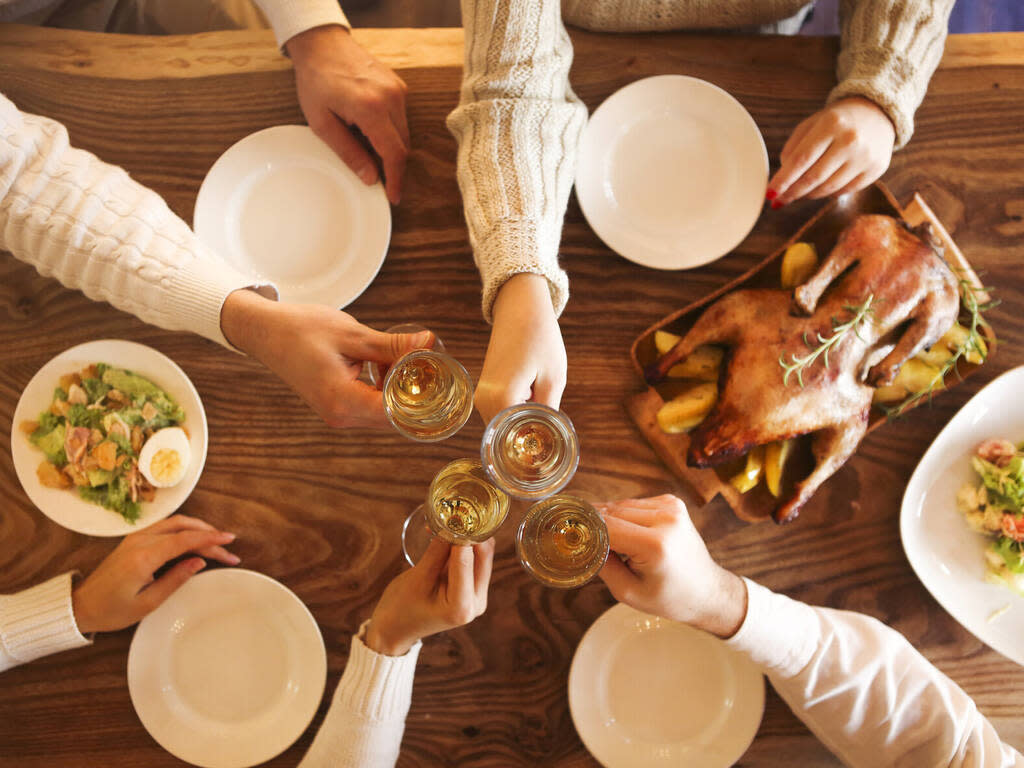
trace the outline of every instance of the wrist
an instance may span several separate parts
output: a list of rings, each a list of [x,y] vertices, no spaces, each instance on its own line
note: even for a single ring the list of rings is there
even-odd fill
[[[520,312],[527,307],[530,314],[547,310],[554,315],[554,307],[551,301],[550,284],[545,276],[532,273],[519,273],[509,278],[499,289],[494,301],[492,312],[495,322],[499,322],[499,318],[506,313]]]
[[[747,609],[747,591],[745,582],[737,575],[721,567],[717,567],[715,586],[711,591],[712,597],[707,607],[693,623],[698,628],[727,640],[738,632],[746,617]]]
[[[241,352],[260,359],[269,334],[268,314],[277,308],[277,302],[271,301],[248,289],[239,289],[229,294],[221,309],[221,330],[228,342]]]
[[[417,642],[418,638],[411,639],[403,638],[396,633],[391,632],[387,626],[382,626],[380,622],[372,618],[364,633],[363,642],[369,649],[379,654],[389,656],[403,656],[409,652],[413,645]]]
[[[340,24],[327,24],[308,29],[295,35],[285,42],[284,47],[293,61],[301,61],[325,47],[336,46],[342,41],[351,40],[351,34],[348,28]]]
[[[86,635],[94,633],[98,631],[92,616],[92,613],[88,606],[88,601],[81,595],[81,587],[72,591],[71,599],[72,603],[72,611],[76,626],[81,635]]]

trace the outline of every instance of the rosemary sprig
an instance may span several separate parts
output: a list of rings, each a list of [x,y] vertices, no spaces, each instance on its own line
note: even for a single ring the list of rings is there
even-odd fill
[[[831,318],[833,330],[831,336],[823,337],[819,331],[817,335],[817,347],[810,341],[805,333],[802,339],[810,351],[803,357],[790,353],[791,361],[787,362],[782,354],[778,361],[784,372],[783,379],[784,385],[788,385],[789,378],[795,373],[800,387],[804,386],[802,375],[803,371],[814,363],[818,358],[822,356],[825,367],[829,368],[829,351],[847,334],[852,331],[858,338],[864,341],[859,332],[859,325],[873,314],[874,295],[870,295],[860,306],[845,305],[844,309],[853,315],[851,319],[842,323],[835,317]]]
[[[890,420],[900,417],[926,397],[930,401],[938,385],[945,380],[946,375],[953,371],[960,378],[959,364],[969,353],[976,352],[984,363],[988,351],[979,329],[988,325],[982,314],[998,305],[999,300],[990,300],[983,303],[979,302],[978,294],[992,292],[991,288],[977,286],[972,280],[962,277],[959,280],[961,303],[970,316],[967,336],[957,347],[951,356],[932,379],[927,387],[909,394],[904,400],[894,405],[878,404],[880,408]]]

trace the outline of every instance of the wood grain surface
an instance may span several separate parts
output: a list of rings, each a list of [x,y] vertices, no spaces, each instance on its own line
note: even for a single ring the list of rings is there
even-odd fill
[[[918,115],[916,137],[894,160],[885,180],[901,201],[919,189],[1004,303],[991,314],[1003,344],[993,362],[945,397],[865,439],[857,454],[814,499],[792,526],[743,525],[719,499],[693,514],[712,552],[724,565],[808,602],[867,612],[906,634],[926,656],[965,688],[1010,744],[1024,748],[1024,671],[972,637],[941,609],[914,577],[900,545],[897,521],[903,489],[924,448],[967,398],[998,373],[1024,362],[1024,131],[1024,35],[951,37],[946,58]],[[402,568],[398,533],[405,514],[423,497],[432,474],[449,459],[476,454],[482,429],[478,416],[455,438],[434,447],[406,442],[394,434],[330,430],[261,366],[196,337],[162,331],[64,288],[7,255],[0,258],[0,431],[8,435],[17,397],[34,372],[58,351],[93,338],[121,337],[149,344],[177,361],[197,385],[210,419],[210,449],[204,475],[183,510],[236,532],[243,564],[282,581],[305,601],[322,627],[329,657],[329,691],[345,665],[349,639],[387,581]],[[267,126],[301,121],[287,64],[276,56],[270,34],[219,33],[190,38],[114,39],[80,33],[0,27],[0,88],[21,107],[67,123],[73,142],[126,169],[165,196],[174,210],[188,220],[203,176],[220,153],[240,137]],[[469,627],[425,642],[399,765],[408,768],[434,766],[596,766],[572,728],[565,687],[572,652],[586,629],[613,601],[599,583],[568,593],[542,589],[515,563],[509,525],[501,532],[488,614]],[[639,386],[628,360],[629,343],[649,324],[739,275],[785,240],[817,207],[807,202],[766,214],[735,254],[705,268],[679,273],[648,272],[615,256],[590,232],[573,200],[563,236],[563,261],[572,278],[572,299],[561,321],[570,367],[563,405],[581,432],[582,462],[573,487],[611,498],[682,491],[631,423],[621,404]],[[479,312],[479,279],[473,266],[454,176],[455,145],[443,122],[457,100],[461,55],[451,32],[423,31],[366,32],[364,42],[387,53],[410,86],[409,117],[414,143],[403,204],[395,210],[392,249],[377,281],[349,310],[378,328],[404,321],[422,321],[435,329],[474,375],[479,374],[488,334]],[[773,162],[792,127],[820,106],[833,82],[834,38],[783,39],[681,34],[601,36],[575,32],[574,87],[591,109],[620,86],[651,73],[685,73],[713,81],[739,98],[761,126]],[[8,671],[0,681],[0,767],[182,765],[153,742],[135,717],[124,681],[130,630],[99,637],[93,646]],[[67,569],[91,570],[115,543],[62,530],[34,509],[16,481],[5,441],[0,476],[0,593],[18,590]],[[758,736],[741,766],[823,766],[837,763],[772,692]],[[327,696],[313,724],[297,744],[268,765],[295,766],[327,710]],[[440,62],[426,54],[447,50]]]

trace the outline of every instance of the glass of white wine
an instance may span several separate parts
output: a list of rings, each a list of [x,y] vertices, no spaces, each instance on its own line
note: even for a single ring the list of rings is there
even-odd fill
[[[480,463],[474,459],[464,458],[449,463],[435,476],[429,488],[426,501],[415,509],[406,519],[402,534],[403,553],[410,565],[415,565],[425,551],[431,539],[436,536],[454,545],[469,545],[485,541],[491,537],[506,520],[509,512],[510,498],[490,482]]]
[[[384,378],[382,390],[385,412],[394,428],[408,438],[422,442],[436,442],[452,436],[466,424],[473,412],[473,384],[468,372],[460,363],[448,354],[431,349],[418,349],[404,355],[389,368]]]
[[[609,540],[606,526],[601,515],[589,502],[570,494],[557,494],[535,504],[527,511],[517,531],[516,540],[517,555],[524,569],[545,586],[566,589],[582,586],[594,578],[604,565],[609,553]]]
[[[379,363],[367,360],[364,364],[364,376],[374,388],[379,387],[384,377]],[[390,334],[414,334],[429,330],[425,327],[416,323],[401,323],[388,328],[384,332]],[[434,334],[434,341],[431,349],[436,352],[446,353],[446,348],[440,337]]]
[[[494,417],[485,430],[481,444],[481,462],[494,483],[514,497],[529,500],[541,499],[560,491],[569,483],[577,470],[580,454],[577,434],[571,421],[565,413],[541,404],[527,402],[506,408]]]

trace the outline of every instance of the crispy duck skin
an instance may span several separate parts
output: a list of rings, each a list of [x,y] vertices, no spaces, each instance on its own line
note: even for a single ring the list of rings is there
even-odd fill
[[[938,340],[956,321],[959,310],[958,281],[935,248],[894,218],[880,215],[861,215],[849,225],[817,272],[790,294],[782,290],[736,290],[710,305],[678,344],[647,371],[651,384],[662,379],[670,368],[702,345],[715,344],[728,347],[718,402],[705,420],[690,434],[689,465],[706,468],[745,454],[755,446],[812,433],[812,447],[816,464],[809,476],[797,483],[790,497],[782,499],[773,516],[777,522],[790,522],[822,483],[839,469],[855,451],[867,428],[874,386],[891,383],[903,362]],[[828,368],[821,357],[802,372],[803,387],[794,375],[785,384],[780,360],[808,354],[806,341],[832,335],[834,318],[840,323],[852,319],[851,307],[861,307],[870,296],[872,311],[854,332],[845,333],[830,351]]]

